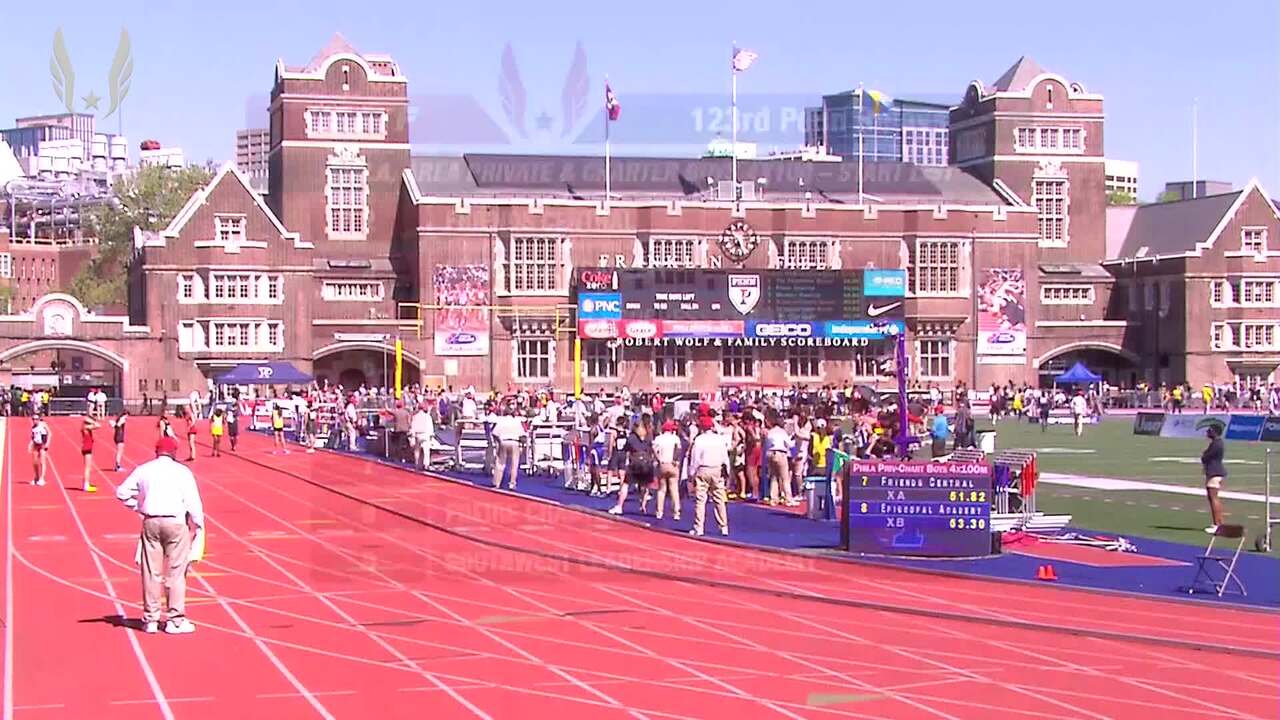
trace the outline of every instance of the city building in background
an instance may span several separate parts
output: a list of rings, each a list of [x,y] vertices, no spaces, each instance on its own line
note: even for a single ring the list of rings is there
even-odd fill
[[[820,148],[831,154],[848,158],[858,157],[860,147],[864,160],[895,162],[940,166],[947,164],[949,105],[901,98],[890,98],[869,90],[855,90],[823,96],[821,106],[805,109],[805,146]]]
[[[1137,161],[1120,160],[1108,158],[1104,162],[1106,192],[1110,195],[1116,194],[1132,198],[1131,202],[1137,202],[1138,196],[1139,174],[1139,165]]]
[[[1231,183],[1227,182],[1207,180],[1199,180],[1195,181],[1182,181],[1166,182],[1161,198],[1168,200],[1186,200],[1210,196],[1232,193],[1234,188]]]
[[[268,185],[268,159],[270,147],[270,131],[264,128],[238,130],[236,134],[236,152],[235,157],[236,167],[250,180],[250,184],[259,192],[265,192]]]

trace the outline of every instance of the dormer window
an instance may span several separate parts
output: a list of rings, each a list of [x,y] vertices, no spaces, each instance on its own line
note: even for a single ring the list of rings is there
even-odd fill
[[[243,244],[245,240],[245,229],[246,219],[244,215],[215,215],[215,239],[218,244],[230,247],[236,247]]]
[[[1265,255],[1267,248],[1267,232],[1266,228],[1260,227],[1251,227],[1242,229],[1241,242],[1241,249],[1243,252],[1255,255]]]

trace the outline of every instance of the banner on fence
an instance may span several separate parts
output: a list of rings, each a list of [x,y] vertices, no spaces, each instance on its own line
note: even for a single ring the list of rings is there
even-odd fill
[[[1224,435],[1230,418],[1227,414],[1204,414],[1200,415],[1186,414],[1167,414],[1161,429],[1160,436],[1168,438],[1197,438],[1204,437],[1207,429],[1212,426],[1216,426]]]
[[[1266,417],[1261,415],[1251,415],[1231,414],[1224,438],[1231,440],[1259,441]]]

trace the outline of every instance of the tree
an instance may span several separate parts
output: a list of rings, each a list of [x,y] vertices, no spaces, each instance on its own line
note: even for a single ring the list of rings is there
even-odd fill
[[[108,304],[123,304],[127,302],[127,272],[133,249],[133,232],[135,227],[148,231],[157,231],[166,227],[194,193],[209,182],[212,174],[203,167],[191,167],[175,169],[154,166],[142,168],[136,173],[117,182],[113,188],[114,197],[112,203],[97,207],[86,213],[85,229],[98,239],[98,254],[84,266],[71,283],[70,293],[88,307],[97,307]]]
[[[1178,201],[1182,199],[1182,195],[1178,192],[1173,190],[1167,190],[1162,192],[1157,196],[1156,201],[1160,203]]]
[[[1136,200],[1135,196],[1127,192],[1119,191],[1107,192],[1107,201],[1108,205],[1128,205],[1135,204]]]

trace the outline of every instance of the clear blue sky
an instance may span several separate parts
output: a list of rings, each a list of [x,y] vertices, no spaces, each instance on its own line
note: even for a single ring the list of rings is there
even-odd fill
[[[1152,198],[1165,181],[1191,176],[1191,97],[1200,98],[1200,177],[1243,183],[1256,175],[1272,193],[1280,194],[1280,4],[1272,0],[1235,0],[1217,9],[1186,0],[1155,3],[1081,2],[856,3],[816,0],[791,6],[778,2],[696,3],[655,0],[639,3],[515,3],[419,3],[401,11],[381,10],[380,3],[154,0],[105,3],[75,0],[58,3],[14,2],[0,10],[0,60],[7,73],[0,99],[0,127],[16,116],[61,110],[51,85],[49,65],[54,31],[62,26],[76,73],[77,94],[107,95],[107,76],[122,26],[131,33],[135,68],[124,110],[124,130],[133,146],[144,137],[183,147],[192,160],[231,158],[235,130],[245,125],[246,104],[269,93],[275,60],[302,65],[338,30],[361,51],[392,53],[410,80],[412,93],[469,95],[494,118],[503,116],[498,84],[503,46],[511,42],[529,98],[530,113],[561,114],[561,90],[578,41],[588,59],[590,110],[597,111],[600,84],[606,72],[623,106],[624,128],[629,99],[668,93],[728,94],[727,54],[733,41],[760,52],[760,61],[741,77],[741,93],[806,96],[866,85],[894,94],[942,94],[958,98],[970,79],[990,82],[1022,54],[1106,97],[1106,154],[1141,162],[1143,198]],[[672,113],[688,114],[691,105],[672,102]]]

